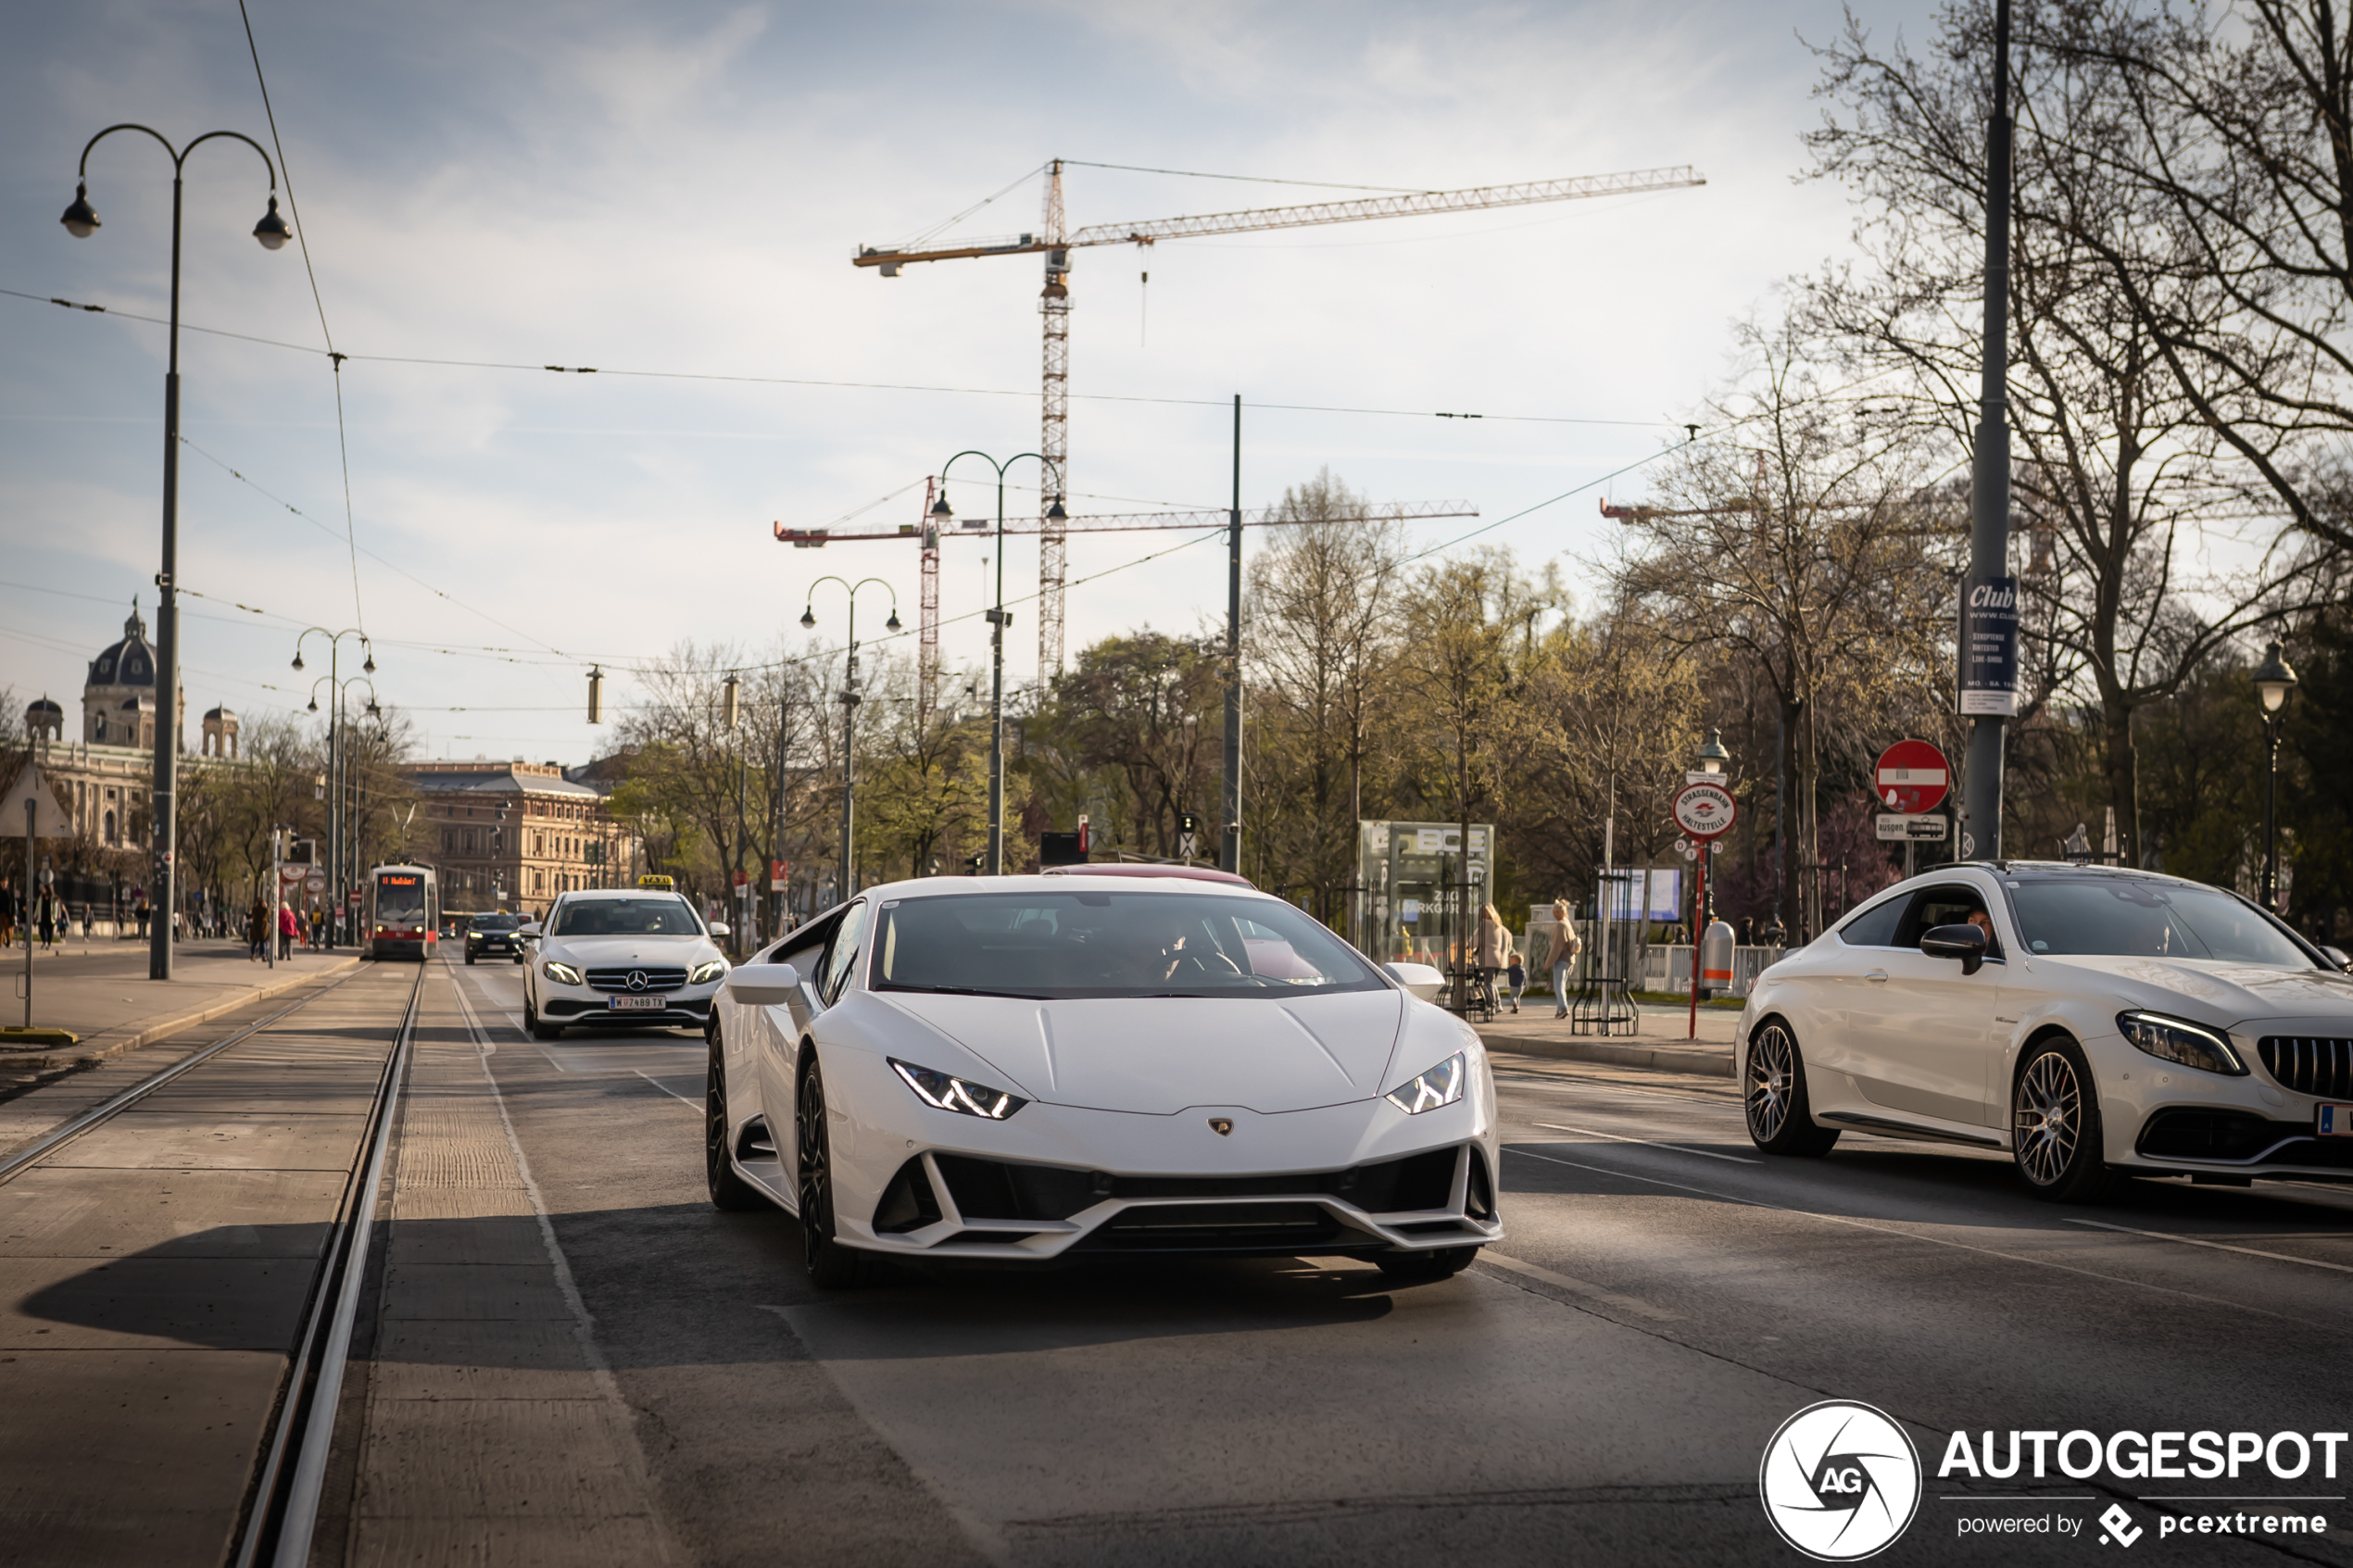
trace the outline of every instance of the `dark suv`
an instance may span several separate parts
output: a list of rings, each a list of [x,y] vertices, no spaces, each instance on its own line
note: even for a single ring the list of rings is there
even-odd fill
[[[504,955],[515,963],[524,963],[527,957],[523,942],[518,934],[522,923],[519,916],[508,913],[490,913],[474,916],[465,935],[465,961],[471,966],[483,955]]]

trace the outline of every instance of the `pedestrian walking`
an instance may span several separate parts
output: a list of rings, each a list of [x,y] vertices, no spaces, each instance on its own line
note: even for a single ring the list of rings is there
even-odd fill
[[[1556,898],[1551,907],[1554,933],[1551,970],[1557,1018],[1567,1018],[1569,1010],[1568,983],[1570,972],[1581,952],[1581,940],[1572,922],[1570,905],[1564,899]]]
[[[278,956],[282,960],[290,959],[294,942],[299,933],[296,916],[289,904],[282,901],[279,907],[279,947]]]
[[[57,926],[58,915],[58,902],[54,891],[43,889],[37,897],[39,940],[44,947],[54,947],[57,940]]]
[[[1497,975],[1509,968],[1514,949],[1511,935],[1492,903],[1482,907],[1477,925],[1475,960],[1477,966],[1485,977],[1491,992]]]
[[[133,891],[134,917],[138,937],[144,941],[148,934],[148,924],[151,911],[144,887],[135,887]]]
[[[17,924],[17,897],[10,879],[0,878],[0,947],[13,946]]]
[[[309,924],[310,945],[314,950],[323,951],[326,946],[327,917],[322,908],[314,907],[310,912]]]
[[[258,962],[264,959],[270,928],[269,915],[264,904],[257,898],[250,910],[246,922],[246,935],[249,961]]]

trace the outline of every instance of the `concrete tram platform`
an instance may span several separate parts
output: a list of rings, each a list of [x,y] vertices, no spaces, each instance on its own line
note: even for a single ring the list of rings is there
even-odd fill
[[[361,961],[350,948],[320,953],[299,950],[272,968],[246,958],[243,941],[199,940],[182,943],[175,955],[175,977],[162,984],[147,979],[149,950],[141,943],[71,944],[34,951],[31,1022],[37,1030],[60,1029],[78,1036],[72,1045],[0,1042],[0,1101],[69,1073],[101,1063],[322,978],[350,972]],[[9,991],[0,995],[0,1024],[23,1024],[24,951],[21,946],[0,951],[0,971],[10,975]]]

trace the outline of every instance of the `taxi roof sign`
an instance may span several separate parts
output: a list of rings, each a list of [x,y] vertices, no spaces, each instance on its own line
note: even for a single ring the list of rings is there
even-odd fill
[[[665,874],[643,874],[637,880],[637,884],[640,888],[657,890],[674,890],[675,882],[673,876]]]

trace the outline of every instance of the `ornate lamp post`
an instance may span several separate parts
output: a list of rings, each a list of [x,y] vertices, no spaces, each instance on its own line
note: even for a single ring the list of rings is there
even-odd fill
[[[2263,660],[2251,677],[2261,704],[2266,738],[2267,766],[2264,824],[2265,852],[2260,897],[2265,909],[2277,912],[2276,788],[2280,727],[2285,703],[2299,681],[2285,659],[2279,640],[2270,642]]]
[[[929,515],[942,527],[954,517],[946,495],[947,470],[956,461],[968,455],[991,463],[997,476],[995,606],[987,612],[991,628],[992,656],[992,690],[987,875],[1003,874],[1003,636],[1010,619],[1004,608],[1004,475],[1013,464],[1026,458],[1037,459],[1051,473],[1056,491],[1046,516],[1048,522],[1066,521],[1060,470],[1051,459],[1034,452],[1018,454],[1000,463],[985,453],[968,449],[951,458],[940,470],[941,489]]]
[[[175,874],[178,714],[176,584],[180,301],[183,167],[195,147],[219,137],[244,142],[263,158],[271,187],[268,209],[252,232],[266,249],[280,249],[292,233],[276,208],[274,166],[258,144],[239,132],[221,131],[204,133],[177,150],[159,133],[144,125],[122,122],[101,131],[87,143],[79,164],[76,198],[61,216],[62,225],[76,238],[89,238],[102,224],[87,198],[88,157],[98,143],[117,132],[134,131],[149,135],[162,146],[173,162],[168,359],[166,381],[161,559],[158,574],[157,731],[151,784],[152,876],[158,915],[151,937],[150,979],[170,980],[173,965],[170,911],[177,906]]]
[[[861,699],[857,690],[857,645],[855,637],[855,614],[858,591],[868,585],[882,585],[891,596],[891,609],[886,627],[898,632],[902,624],[896,611],[895,590],[881,578],[866,578],[854,584],[840,577],[829,575],[812,584],[811,593],[799,623],[804,630],[814,630],[817,624],[813,612],[813,589],[830,581],[844,587],[849,596],[849,639],[844,687],[838,697],[844,709],[843,790],[840,834],[840,897],[845,901],[853,895],[854,710]]]

